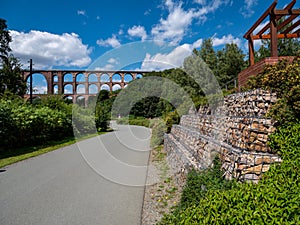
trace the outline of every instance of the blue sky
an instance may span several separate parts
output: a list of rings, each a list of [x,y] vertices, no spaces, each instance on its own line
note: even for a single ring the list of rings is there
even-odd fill
[[[129,0],[125,1],[65,0],[38,0],[16,0],[14,1],[2,1],[0,11],[0,17],[7,20],[7,24],[13,38],[11,45],[14,55],[20,58],[23,65],[27,67],[27,61],[32,57],[35,69],[100,69],[115,70],[125,68],[129,69],[156,70],[179,66],[185,57],[189,55],[193,48],[199,48],[203,39],[213,37],[213,42],[216,49],[221,48],[227,43],[236,42],[247,54],[247,43],[243,35],[267,8],[274,1],[270,0],[189,0],[185,1],[169,0]],[[279,0],[277,8],[283,8],[291,0]],[[297,2],[295,7],[299,8]]]

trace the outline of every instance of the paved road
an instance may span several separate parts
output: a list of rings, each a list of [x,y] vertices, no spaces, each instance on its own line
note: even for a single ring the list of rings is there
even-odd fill
[[[142,185],[146,177],[146,167],[149,155],[149,142],[150,130],[142,127],[128,126],[118,126],[117,131],[96,137],[37,157],[14,164],[0,170],[0,225],[6,225],[10,224],[15,225],[95,225],[99,224],[104,225],[129,225],[140,224],[140,220],[143,200],[144,189]]]

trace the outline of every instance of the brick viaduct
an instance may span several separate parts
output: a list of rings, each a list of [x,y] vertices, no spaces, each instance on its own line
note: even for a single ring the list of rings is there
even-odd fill
[[[141,78],[147,73],[150,73],[147,71],[90,71],[73,70],[75,71],[67,70],[34,70],[32,73],[33,77],[33,81],[35,80],[34,75],[37,74],[41,74],[44,76],[47,83],[47,92],[43,94],[61,94],[70,99],[75,103],[80,99],[85,98],[85,104],[87,104],[89,96],[97,96],[98,92],[103,89],[111,91],[125,88],[128,83],[133,80]],[[24,70],[22,73],[24,81],[27,81],[30,76],[30,71]],[[33,92],[33,99],[41,95],[41,93],[37,94]],[[29,98],[29,94],[27,94],[23,97]]]

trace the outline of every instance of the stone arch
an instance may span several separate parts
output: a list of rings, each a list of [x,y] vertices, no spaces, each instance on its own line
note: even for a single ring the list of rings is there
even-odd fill
[[[58,81],[58,75],[54,74],[56,75],[53,75],[52,79],[54,83],[57,83]]]
[[[67,101],[73,102],[73,96],[66,96],[63,98]]]
[[[131,82],[133,80],[133,76],[129,73],[126,73],[124,76],[124,82],[127,83]]]
[[[100,78],[100,82],[110,82],[110,76],[107,74],[101,74]]]
[[[76,82],[85,82],[85,75],[82,73],[80,73],[76,75]]]
[[[143,76],[142,74],[137,74],[136,77],[136,79],[140,79],[144,77]]]
[[[76,103],[81,106],[85,106],[85,97],[81,95],[79,96],[77,96],[76,99]]]
[[[115,84],[114,86],[113,84],[112,91],[114,91],[118,90],[122,88],[121,85],[117,84]]]
[[[112,76],[112,82],[122,82],[122,76],[120,74],[116,73]]]
[[[70,73],[66,73],[68,74],[64,74],[63,78],[63,82],[73,82],[73,75]]]
[[[95,104],[97,101],[97,96],[89,96],[88,99],[88,105],[92,104],[90,103]]]
[[[73,85],[71,84],[67,84],[63,86],[65,87],[64,88],[63,93],[66,94],[74,94],[73,91]]]
[[[33,94],[47,94],[48,92],[48,83],[46,77],[41,73],[33,73],[32,76],[32,84]],[[27,94],[29,94],[30,90],[30,83],[31,77],[29,76],[27,76],[27,80],[26,81],[28,89]]]
[[[89,83],[98,82],[98,78],[97,75],[92,73],[93,74],[89,74],[88,79],[88,81]]]
[[[76,94],[85,94],[86,90],[85,92],[85,85],[84,84],[80,84],[76,86]]]
[[[90,84],[89,87],[89,94],[97,94],[99,92],[98,89],[97,85],[95,84]]]
[[[59,92],[59,86],[57,84],[53,86],[53,94],[58,94]]]
[[[105,90],[110,91],[110,86],[106,84],[102,84],[104,85],[101,85],[100,90]]]

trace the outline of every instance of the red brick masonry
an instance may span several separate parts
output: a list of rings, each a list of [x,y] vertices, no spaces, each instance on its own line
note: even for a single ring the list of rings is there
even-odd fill
[[[288,61],[292,61],[293,57],[291,56],[282,56],[280,57],[269,57],[262,60],[244,70],[238,74],[238,88],[240,92],[241,90],[241,88],[246,85],[247,81],[251,76],[255,76],[262,72],[265,66],[266,65],[273,65],[277,63],[279,61],[283,59],[287,59]]]

